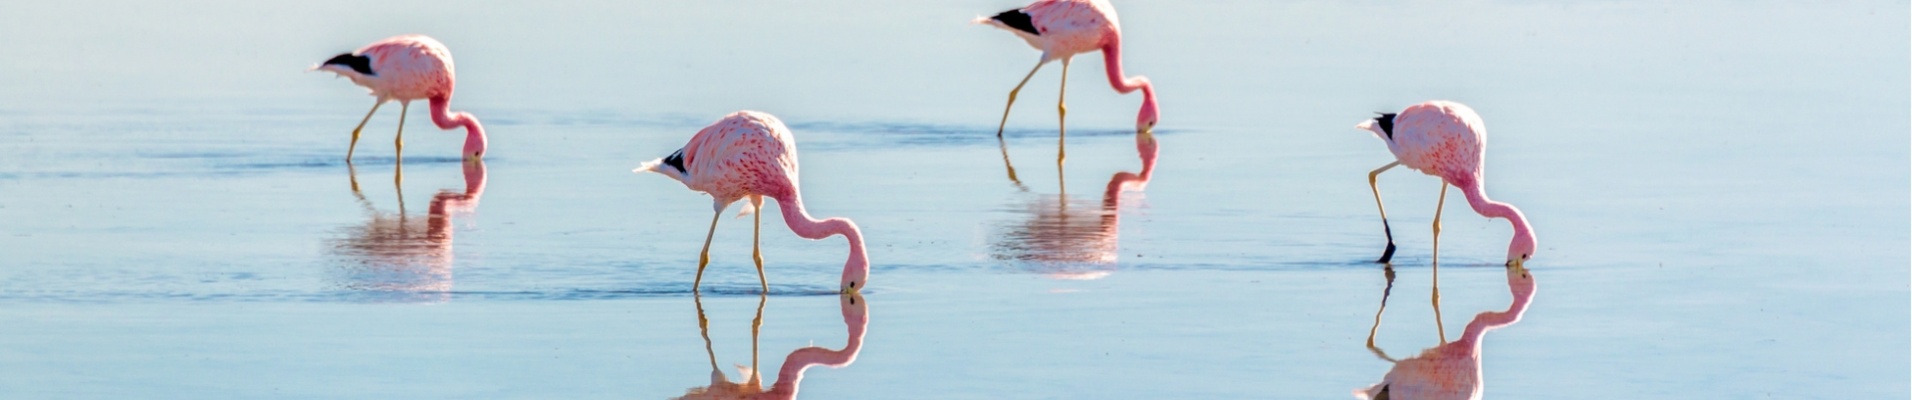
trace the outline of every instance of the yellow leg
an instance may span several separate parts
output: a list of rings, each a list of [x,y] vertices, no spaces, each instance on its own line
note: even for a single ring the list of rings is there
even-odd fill
[[[361,122],[352,132],[351,146],[348,149],[348,155],[345,161],[350,162],[355,151],[356,143],[360,138],[362,129],[369,120],[369,119],[383,103],[385,99],[379,99],[368,113],[362,118]]]
[[[1384,266],[1384,274],[1387,283],[1384,289],[1384,294],[1379,308],[1374,318],[1374,322],[1366,342],[1367,348],[1379,358],[1392,362],[1397,361],[1390,357],[1373,343],[1384,311],[1386,302],[1391,292],[1391,288],[1395,277],[1395,273],[1391,266]]]
[[[761,228],[761,218],[764,212],[762,196],[753,196],[750,200],[756,212],[752,213],[755,217],[753,231],[753,259],[759,274],[762,293],[767,295],[768,291],[767,283],[767,279],[764,272],[764,262],[761,252],[760,244]]]
[[[997,135],[1000,138],[1006,125],[1006,120],[1010,110],[1017,97],[1019,91],[1027,82],[1048,60],[1044,60],[1036,65],[1022,80],[1012,91],[1009,96],[999,127]]]
[[[408,111],[409,102],[401,102],[402,111],[401,112],[400,119],[394,143],[395,145],[395,157],[402,162],[402,153],[403,143],[402,139],[403,129]]]
[[[1386,236],[1387,242],[1383,255],[1375,262],[1385,264],[1390,262],[1396,248],[1391,236],[1391,228],[1387,221],[1387,217],[1385,211],[1378,189],[1377,179],[1378,175],[1400,164],[1399,161],[1395,161],[1374,170],[1368,175],[1368,179],[1384,224],[1384,235]]]
[[[719,218],[722,214],[722,210],[718,210],[713,217],[709,231],[707,234],[706,241],[701,252],[693,288],[693,294],[698,293],[701,285],[701,276],[709,262],[709,250],[711,242],[714,237],[714,231]]]
[[[1058,112],[1059,129],[1058,146],[1058,165],[1061,165],[1066,157],[1066,149],[1064,144],[1066,136],[1066,107],[1064,103],[1064,98],[1066,95],[1066,83],[1068,68],[1072,58],[1064,58],[1062,61],[1062,74],[1057,106]]]
[[[1438,250],[1439,236],[1441,229],[1441,212],[1444,207],[1444,200],[1447,184],[1443,181],[1435,215],[1432,223],[1433,239],[1432,280],[1433,284],[1431,300],[1433,304],[1437,322],[1437,328],[1441,337],[1441,344],[1446,342],[1439,306],[1438,273]]]

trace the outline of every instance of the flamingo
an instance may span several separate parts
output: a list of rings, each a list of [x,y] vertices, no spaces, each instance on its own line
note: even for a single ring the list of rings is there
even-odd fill
[[[857,291],[868,283],[869,265],[860,231],[854,222],[844,218],[814,219],[804,210],[799,192],[797,153],[793,135],[781,121],[770,114],[754,111],[740,111],[728,115],[699,131],[685,146],[669,156],[643,163],[633,173],[655,172],[680,181],[692,190],[706,193],[713,197],[714,216],[700,257],[693,293],[700,287],[702,274],[709,261],[709,249],[718,218],[730,204],[748,198],[741,214],[755,214],[753,229],[753,257],[764,293],[768,291],[760,247],[761,211],[766,196],[777,200],[788,228],[801,237],[818,241],[833,235],[845,236],[850,245],[849,256],[842,272],[841,291],[845,293]]]
[[[1473,209],[1483,217],[1508,219],[1515,230],[1507,251],[1506,266],[1520,266],[1534,254],[1537,244],[1529,223],[1519,209],[1509,204],[1489,199],[1484,192],[1483,160],[1486,137],[1484,122],[1471,108],[1456,102],[1436,100],[1410,106],[1398,114],[1383,113],[1377,117],[1360,123],[1356,128],[1370,131],[1383,140],[1397,159],[1370,172],[1368,179],[1382,217],[1387,245],[1378,263],[1389,263],[1395,248],[1376,181],[1379,174],[1399,165],[1442,178],[1443,182],[1432,226],[1435,289],[1432,298],[1438,304],[1438,240],[1441,228],[1441,210],[1448,185],[1460,188]]]
[[[694,295],[699,315],[699,324],[711,365],[711,385],[689,389],[680,399],[795,399],[805,371],[811,367],[820,365],[841,368],[854,363],[861,349],[869,322],[868,305],[860,293],[852,291],[839,295],[842,314],[848,332],[846,345],[839,351],[813,346],[798,349],[787,355],[781,367],[776,381],[768,391],[762,388],[761,375],[757,368],[757,340],[763,317],[764,297],[760,296],[760,302],[752,327],[752,365],[748,367],[738,366],[745,381],[731,383],[717,366],[709,335],[708,322],[701,305],[701,296]]]
[[[350,53],[341,54],[311,68],[315,70],[329,71],[350,79],[356,84],[368,88],[377,101],[353,131],[346,161],[350,163],[363,127],[383,103],[396,100],[401,103],[401,116],[394,149],[402,159],[402,135],[405,115],[412,100],[429,99],[433,124],[448,130],[462,126],[468,131],[462,153],[466,160],[477,160],[485,154],[487,140],[483,128],[475,117],[466,112],[451,113],[448,109],[455,82],[453,62],[449,50],[437,40],[423,35],[401,35],[378,41]]]
[[[1480,361],[1483,335],[1487,332],[1517,323],[1530,305],[1536,289],[1533,277],[1522,265],[1514,264],[1507,267],[1507,281],[1514,300],[1507,311],[1499,312],[1491,311],[1479,313],[1468,325],[1459,340],[1442,344],[1425,350],[1415,357],[1403,360],[1393,360],[1373,344],[1373,329],[1368,340],[1368,346],[1378,357],[1395,364],[1381,381],[1372,386],[1352,391],[1355,398],[1382,400],[1393,398],[1416,399],[1480,399],[1484,391]],[[1375,322],[1378,328],[1379,313]]]
[[[1159,121],[1159,111],[1152,83],[1144,76],[1125,77],[1120,59],[1121,43],[1120,28],[1114,8],[1104,0],[1039,0],[1025,7],[1002,12],[992,17],[977,17],[973,23],[991,25],[1014,33],[1042,52],[1039,61],[1010,93],[997,134],[1001,138],[1011,108],[1020,90],[1041,67],[1052,61],[1061,60],[1062,76],[1058,101],[1059,138],[1058,165],[1067,157],[1062,147],[1066,133],[1064,98],[1068,68],[1074,55],[1101,50],[1105,59],[1105,70],[1110,84],[1118,93],[1127,94],[1139,89],[1143,92],[1143,102],[1138,113],[1136,127],[1138,135],[1153,142],[1152,129]]]

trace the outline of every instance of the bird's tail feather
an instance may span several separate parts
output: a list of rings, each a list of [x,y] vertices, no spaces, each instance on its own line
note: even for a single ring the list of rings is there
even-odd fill
[[[648,161],[643,163],[631,172],[641,174],[649,172],[664,175],[687,185],[689,184],[688,177],[684,172],[672,167],[666,163],[666,158],[661,158]]]
[[[659,158],[642,163],[636,168],[631,171],[634,173],[640,174],[648,172],[653,172],[662,173],[659,167],[663,164],[664,158]]]

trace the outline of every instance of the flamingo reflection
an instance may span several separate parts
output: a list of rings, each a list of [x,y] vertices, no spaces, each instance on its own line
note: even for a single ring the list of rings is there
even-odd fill
[[[363,194],[356,178],[356,169],[348,162],[352,191],[369,219],[364,224],[346,228],[344,237],[332,240],[329,250],[345,259],[345,289],[401,294],[402,299],[416,301],[444,301],[452,287],[452,270],[453,216],[474,214],[485,188],[486,169],[482,159],[463,163],[463,173],[466,185],[463,193],[446,189],[434,195],[423,219],[408,213],[402,191],[402,164],[395,168],[394,188],[397,193],[398,209],[395,214],[379,211]]]
[[[1507,280],[1513,300],[1507,311],[1483,311],[1469,323],[1458,340],[1433,347],[1412,358],[1395,360],[1373,344],[1374,331],[1372,327],[1366,346],[1377,356],[1395,364],[1380,382],[1352,393],[1356,398],[1383,400],[1392,398],[1405,399],[1480,399],[1483,393],[1482,372],[1480,362],[1481,340],[1485,332],[1518,323],[1530,304],[1536,289],[1534,280],[1529,271],[1516,264],[1506,268]],[[1393,275],[1390,268],[1387,275],[1391,289]],[[1374,326],[1378,327],[1380,314],[1378,310]],[[1385,291],[1382,306],[1384,311],[1386,295]]]
[[[1073,200],[1064,191],[1054,195],[1039,195],[1024,208],[1030,219],[1008,227],[991,247],[992,258],[1003,261],[1013,261],[1035,266],[1047,276],[1058,279],[1098,279],[1111,273],[1114,265],[1120,258],[1118,253],[1119,211],[1122,192],[1144,190],[1152,177],[1158,149],[1152,136],[1137,135],[1137,149],[1143,165],[1140,173],[1124,171],[1116,173],[1105,186],[1100,204]],[[1021,188],[1005,152],[1005,165],[1009,167],[1010,178]]]
[[[701,303],[701,295],[693,294],[697,309],[699,325],[711,366],[711,382],[709,386],[692,388],[676,399],[795,399],[806,369],[819,365],[842,368],[854,362],[861,349],[869,320],[867,304],[859,291],[849,291],[838,296],[844,321],[848,331],[847,343],[840,351],[814,346],[797,349],[786,356],[774,384],[767,391],[762,385],[758,365],[758,342],[766,297],[759,295],[759,305],[752,323],[751,366],[737,366],[743,382],[731,382],[718,366],[709,334],[708,321]]]
[[[1144,132],[1135,136],[1138,154],[1142,161],[1143,167],[1139,183],[1132,183],[1128,189],[1143,190],[1156,162],[1159,148],[1158,143],[1152,133]],[[1020,190],[1027,191],[1027,187],[1021,182],[1008,154],[1005,138],[998,136],[999,148],[1007,173],[1008,180]],[[1058,163],[1058,185],[1061,193],[1066,193],[1066,181],[1063,171],[1063,166]]]

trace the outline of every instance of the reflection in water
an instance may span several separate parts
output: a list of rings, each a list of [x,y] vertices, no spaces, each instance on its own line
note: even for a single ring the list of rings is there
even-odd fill
[[[1373,345],[1373,328],[1368,339],[1368,348],[1381,358],[1395,364],[1379,383],[1353,392],[1355,397],[1365,399],[1479,399],[1483,394],[1482,373],[1480,363],[1481,339],[1487,331],[1511,325],[1518,322],[1529,306],[1536,289],[1533,277],[1525,268],[1515,266],[1507,268],[1507,282],[1514,298],[1507,311],[1488,311],[1478,314],[1466,327],[1460,338],[1423,351],[1420,355],[1404,360],[1395,360]],[[1391,288],[1393,274],[1390,269],[1387,274]],[[1379,312],[1374,323],[1379,325]],[[1383,310],[1386,296],[1384,291]]]
[[[814,346],[797,349],[786,356],[775,383],[767,391],[762,387],[758,364],[758,340],[766,297],[759,295],[759,304],[752,324],[751,365],[747,367],[741,365],[737,366],[743,382],[731,382],[718,366],[709,334],[708,321],[701,303],[701,295],[693,294],[698,313],[698,322],[710,362],[711,372],[709,386],[692,388],[677,399],[794,399],[806,369],[818,365],[840,368],[852,364],[860,352],[869,320],[867,303],[858,291],[848,291],[838,297],[848,334],[847,342],[841,351]]]
[[[1023,208],[1029,219],[1008,226],[996,236],[991,248],[991,257],[997,260],[1018,262],[1033,266],[1048,276],[1059,279],[1096,279],[1110,274],[1119,257],[1118,241],[1119,205],[1123,190],[1144,190],[1152,177],[1158,149],[1153,136],[1145,133],[1136,136],[1137,149],[1143,164],[1140,174],[1125,171],[1116,173],[1105,187],[1100,203],[1072,200],[1065,191],[1054,195],[1038,195]],[[1011,180],[1019,187],[1023,186],[1016,178],[1005,151],[1005,161]]]
[[[331,240],[329,247],[331,251],[345,260],[342,266],[344,277],[342,286],[348,289],[401,295],[400,299],[410,301],[444,301],[452,287],[452,216],[474,213],[485,187],[486,169],[482,160],[464,162],[463,169],[466,185],[463,193],[446,190],[433,196],[426,216],[420,218],[407,212],[402,191],[402,164],[395,168],[394,188],[397,192],[398,209],[396,213],[381,212],[368,201],[360,190],[354,167],[348,162],[352,191],[369,218],[364,224],[346,227],[344,237]]]

